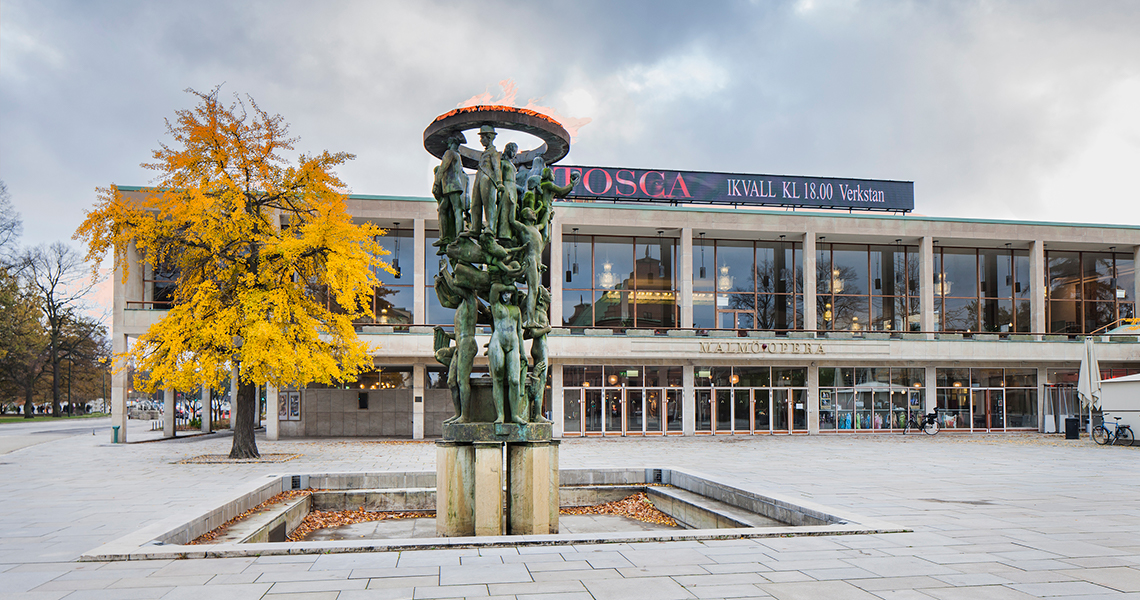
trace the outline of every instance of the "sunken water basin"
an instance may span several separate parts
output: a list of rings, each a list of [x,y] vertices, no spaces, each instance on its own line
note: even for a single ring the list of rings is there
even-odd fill
[[[95,561],[219,557],[402,550],[467,547],[607,543],[902,532],[907,530],[891,524],[797,499],[743,489],[730,482],[679,469],[659,468],[623,469],[560,469],[560,506],[590,506],[620,499],[644,491],[656,508],[676,520],[681,529],[468,537],[430,537],[281,542],[312,510],[435,511],[435,472],[320,473],[276,475],[259,478],[235,491],[234,497],[220,505],[200,507],[183,516],[171,517],[83,554],[80,560]],[[211,543],[192,546],[188,543],[287,490],[315,490],[312,494],[280,502],[233,525]]]

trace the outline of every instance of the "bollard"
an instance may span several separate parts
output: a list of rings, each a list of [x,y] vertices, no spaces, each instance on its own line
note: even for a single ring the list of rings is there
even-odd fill
[[[119,432],[120,426],[116,425],[112,426],[113,432],[113,443],[119,443]]]

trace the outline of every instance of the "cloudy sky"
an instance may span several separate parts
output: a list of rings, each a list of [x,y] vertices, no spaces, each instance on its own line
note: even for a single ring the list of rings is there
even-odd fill
[[[24,244],[69,240],[100,185],[146,185],[153,175],[139,167],[164,138],[164,118],[195,103],[185,88],[249,94],[266,110],[286,116],[300,151],[348,151],[358,157],[339,172],[356,194],[428,195],[432,160],[422,147],[422,130],[434,117],[479,94],[501,97],[500,81],[514,81],[520,106],[530,99],[571,118],[591,120],[580,129],[567,164],[913,180],[917,212],[928,215],[1140,224],[1140,2],[889,2],[846,0],[727,2],[210,2],[68,2],[5,0],[0,5],[0,172],[24,221]]]

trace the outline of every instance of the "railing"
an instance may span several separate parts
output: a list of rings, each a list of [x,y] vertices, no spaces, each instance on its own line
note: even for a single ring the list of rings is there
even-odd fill
[[[1137,326],[1140,330],[1140,319],[1136,318],[1122,318],[1095,330],[1088,335],[1097,335],[1109,330],[1114,329],[1120,326],[1127,325]]]

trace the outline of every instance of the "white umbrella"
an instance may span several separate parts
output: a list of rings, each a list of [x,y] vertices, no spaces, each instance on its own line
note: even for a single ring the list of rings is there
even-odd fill
[[[1101,382],[1099,366],[1092,337],[1085,337],[1084,354],[1080,368],[1077,390],[1083,404],[1087,405],[1090,417],[1089,423],[1090,431],[1092,424],[1092,411],[1095,405],[1099,400],[1101,392]]]

